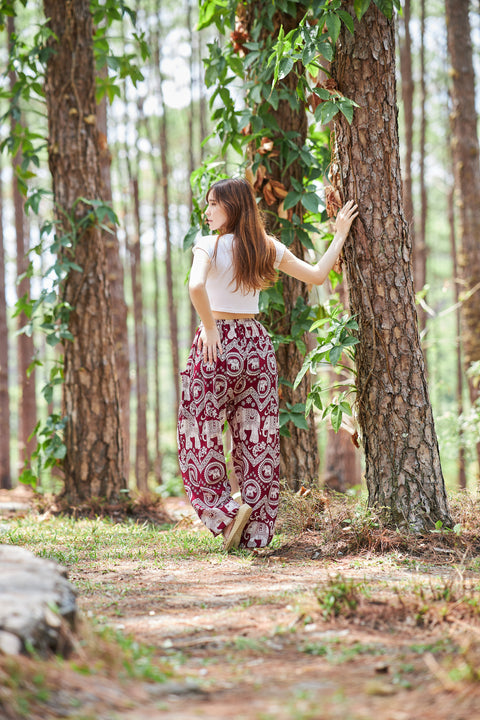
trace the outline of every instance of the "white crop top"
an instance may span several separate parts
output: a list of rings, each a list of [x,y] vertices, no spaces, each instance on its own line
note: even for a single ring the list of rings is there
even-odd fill
[[[236,292],[233,279],[232,248],[233,234],[226,234],[221,236],[205,236],[200,238],[193,248],[193,252],[200,250],[205,251],[212,262],[208,272],[206,282],[206,290],[212,311],[220,312],[254,314],[258,312],[259,291],[250,291],[246,293],[239,288]],[[276,256],[274,267],[277,268],[283,257],[286,247],[276,239],[272,237],[276,250]],[[212,259],[218,237],[218,246],[215,260]]]

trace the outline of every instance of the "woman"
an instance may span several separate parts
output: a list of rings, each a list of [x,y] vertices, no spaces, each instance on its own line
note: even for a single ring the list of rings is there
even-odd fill
[[[277,369],[274,351],[266,330],[256,319],[259,291],[275,281],[277,269],[306,283],[322,284],[338,258],[358,208],[351,200],[338,212],[335,237],[320,261],[313,266],[294,256],[286,246],[266,234],[250,184],[244,179],[226,179],[214,183],[207,194],[206,220],[213,235],[201,238],[195,247],[189,285],[191,300],[201,319],[182,378],[182,397],[178,426],[179,461],[186,492],[199,517],[214,535],[223,534],[225,550],[237,547],[263,547],[272,540],[279,499],[279,451]],[[241,505],[233,499],[226,469],[222,438],[225,421],[229,424],[233,440],[232,458],[241,493]]]

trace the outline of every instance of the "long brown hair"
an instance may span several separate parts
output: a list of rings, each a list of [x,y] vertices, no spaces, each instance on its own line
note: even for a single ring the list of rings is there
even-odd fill
[[[271,239],[267,237],[252,187],[246,179],[240,178],[220,180],[213,184],[208,191],[206,198],[207,203],[210,195],[222,206],[227,215],[227,222],[223,232],[233,234],[233,280],[235,284],[235,291],[240,288],[243,292],[256,291],[267,287],[276,281],[276,274],[274,266],[276,255],[275,247]]]

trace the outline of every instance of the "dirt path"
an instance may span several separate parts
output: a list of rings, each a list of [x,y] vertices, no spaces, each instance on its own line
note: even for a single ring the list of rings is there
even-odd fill
[[[428,609],[429,600],[453,587],[456,570],[452,566],[426,567],[410,563],[403,568],[399,557],[360,555],[336,560],[309,559],[313,533],[306,543],[306,552],[259,558],[219,555],[193,560],[186,557],[180,562],[166,560],[154,565],[123,562],[101,572],[102,586],[98,587],[99,567],[72,579],[97,590],[82,592],[78,601],[82,610],[156,648],[155,655],[172,664],[183,681],[167,687],[160,697],[149,693],[143,709],[129,709],[120,703],[117,713],[106,717],[139,720],[146,718],[265,720],[337,719],[342,720],[458,720],[480,718],[480,677],[479,626],[469,615],[452,613],[450,604]],[[339,617],[323,618],[327,601],[319,602],[313,588],[329,586],[339,594],[339,604],[350,595],[356,595],[356,607],[340,609]],[[471,602],[479,602],[479,575],[470,577]]]

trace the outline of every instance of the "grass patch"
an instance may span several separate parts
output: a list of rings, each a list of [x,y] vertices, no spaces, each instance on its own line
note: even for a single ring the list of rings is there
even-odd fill
[[[16,521],[10,522],[10,529],[2,535],[2,542],[25,547],[41,557],[52,559],[70,568],[99,563],[106,564],[129,560],[137,562],[142,561],[150,562],[169,557],[181,559],[196,558],[221,550],[221,542],[206,531],[177,532],[161,530],[148,523],[140,525],[131,520],[123,523],[115,523],[108,519],[76,519],[64,517],[52,517],[40,523],[32,514]]]

